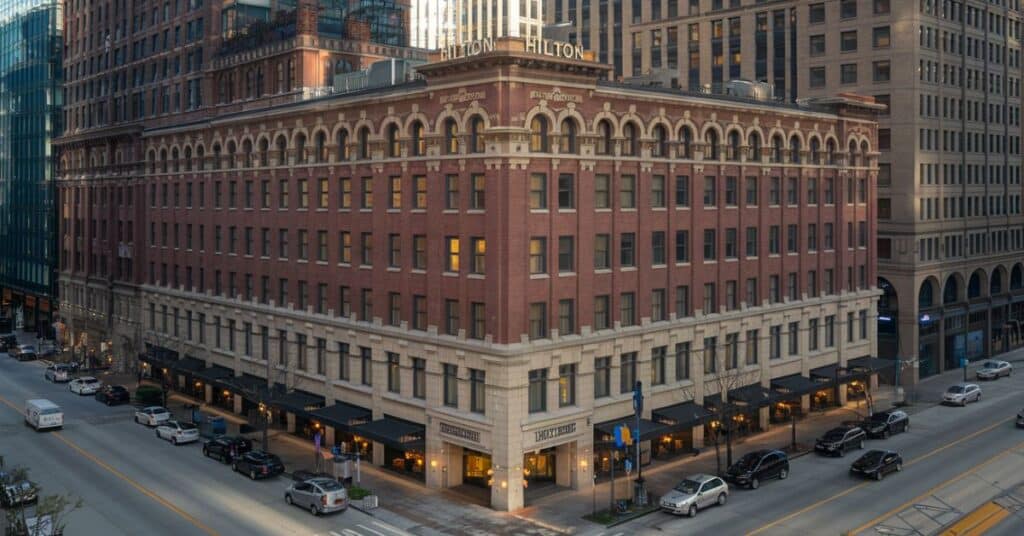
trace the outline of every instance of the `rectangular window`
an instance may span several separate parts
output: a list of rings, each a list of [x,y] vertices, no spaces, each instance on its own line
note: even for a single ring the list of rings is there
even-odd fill
[[[472,302],[470,310],[470,319],[471,325],[470,336],[471,338],[481,340],[485,338],[486,330],[486,319],[485,304],[480,302]]]
[[[427,330],[427,311],[426,296],[417,295],[413,297],[412,324],[412,328],[418,330]]]
[[[373,178],[369,177],[364,177],[361,181],[361,187],[360,207],[363,209],[373,209]]]
[[[338,372],[338,379],[345,381],[348,381],[350,377],[349,357],[350,349],[348,343],[340,342],[337,344],[339,365]]]
[[[528,376],[529,382],[528,405],[528,409],[530,413],[546,412],[547,369],[537,369],[529,371]]]
[[[577,368],[576,364],[559,365],[559,378],[558,389],[559,407],[575,406],[576,402],[576,376]]]
[[[809,319],[808,336],[808,351],[817,351],[819,348],[819,319],[813,318]]]
[[[546,338],[548,326],[547,319],[547,302],[530,303],[529,314],[529,338],[532,340]]]
[[[691,365],[691,342],[682,342],[675,345],[675,377],[677,381],[685,380],[689,379],[691,375],[690,371]]]
[[[470,383],[470,409],[472,413],[484,414],[486,406],[486,394],[485,371],[476,369],[469,369]]]
[[[571,174],[560,174],[558,177],[558,209],[575,209],[575,197],[574,176]]]
[[[631,393],[634,389],[637,376],[637,352],[627,352],[620,355],[620,393]]]
[[[781,358],[781,326],[770,326],[769,353],[769,359],[773,360]]]
[[[676,230],[675,255],[675,263],[686,263],[690,261],[689,231],[685,230]]]
[[[800,331],[799,322],[790,322],[788,325],[788,350],[791,357],[799,354],[799,333]]]
[[[735,207],[738,203],[738,181],[737,177],[726,177],[725,194],[725,203],[727,207]]]
[[[711,261],[716,260],[717,256],[716,251],[716,229],[704,229],[703,252],[703,257],[704,261]]]
[[[664,208],[666,203],[665,194],[665,175],[653,175],[651,181],[651,208]]]
[[[620,266],[625,267],[630,267],[635,266],[635,233],[622,233],[620,237]]]
[[[368,386],[372,386],[372,349],[367,347],[360,346],[361,380],[362,385]]]
[[[573,334],[575,331],[575,320],[574,301],[571,299],[564,299],[559,301],[559,318],[558,327],[560,335]]]
[[[611,208],[610,191],[610,176],[603,174],[596,174],[594,178],[595,191],[594,192],[594,207],[597,209],[606,209]]]
[[[457,237],[446,237],[445,240],[446,247],[445,252],[446,263],[445,270],[448,272],[458,272],[460,267],[460,239]]]
[[[547,209],[547,175],[540,173],[534,173],[530,175],[529,186],[529,208],[533,210]]]
[[[474,210],[485,210],[485,176],[481,174],[476,174],[471,176],[471,197],[470,208]]]
[[[366,266],[372,266],[373,238],[372,233],[366,232],[361,234],[361,265]]]
[[[611,357],[596,357],[595,361],[594,398],[597,399],[610,396],[611,364]]]
[[[560,273],[569,273],[574,272],[574,260],[575,256],[574,249],[574,236],[559,236],[558,261],[558,269]]]
[[[413,201],[413,209],[422,210],[427,208],[427,177],[420,175],[413,177],[414,196]]]
[[[394,393],[401,393],[401,377],[400,358],[399,354],[392,352],[386,352],[388,365],[388,391]]]
[[[620,178],[620,208],[627,209],[631,209],[636,207],[636,183],[635,176],[631,175],[622,175]]]
[[[610,234],[596,234],[594,242],[594,270],[610,269],[611,265]]]
[[[746,331],[745,352],[745,364],[750,365],[754,365],[758,363],[759,357],[759,330],[756,329]]]
[[[351,179],[347,178],[341,178],[339,181],[339,209],[350,209],[352,200]]]
[[[690,207],[690,177],[685,175],[676,176],[675,191],[675,207]]]
[[[653,289],[651,296],[651,320],[656,322],[665,320],[667,319],[666,306],[666,289]]]
[[[704,177],[703,207],[717,207],[717,186],[716,177],[712,176]]]
[[[630,326],[635,325],[636,321],[635,312],[635,294],[632,292],[627,292],[620,295],[620,322],[622,326]]]
[[[449,364],[443,364],[443,402],[445,406],[458,408],[458,390],[457,365]]]
[[[704,292],[703,313],[708,314],[717,312],[717,305],[718,305],[716,293],[716,287],[715,283],[705,283],[704,288]]]
[[[667,346],[659,346],[651,349],[651,385],[663,385],[666,381],[666,366]]]
[[[758,206],[758,186],[757,177],[747,177],[745,181],[746,205],[750,207]]]
[[[389,198],[388,209],[400,209],[402,206],[402,177],[391,177],[389,181]]]
[[[676,316],[679,318],[690,316],[690,304],[689,285],[676,286],[675,303]]]
[[[546,260],[547,254],[546,241],[546,237],[531,237],[529,245],[529,268],[530,274],[543,274],[547,273],[547,264]]]
[[[352,259],[351,260],[352,252],[351,233],[344,231],[339,231],[339,262],[346,264],[350,264]]]
[[[449,210],[458,210],[460,205],[459,200],[459,175],[446,175],[445,180],[445,208]]]
[[[413,366],[413,397],[419,399],[426,399],[426,363],[424,359],[420,358],[412,358]]]
[[[594,309],[594,315],[593,326],[594,330],[608,329],[610,326],[610,297],[607,295],[595,296]]]
[[[703,341],[704,370],[705,374],[712,374],[718,372],[717,353],[717,337],[705,337]]]

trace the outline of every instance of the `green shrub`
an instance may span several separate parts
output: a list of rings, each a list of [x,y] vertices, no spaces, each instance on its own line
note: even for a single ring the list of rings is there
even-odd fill
[[[163,404],[163,391],[160,387],[149,385],[143,385],[138,387],[135,393],[135,403],[145,406],[158,405]]]
[[[369,490],[361,487],[357,485],[353,484],[348,491],[348,495],[351,500],[361,500],[365,497],[373,493]]]

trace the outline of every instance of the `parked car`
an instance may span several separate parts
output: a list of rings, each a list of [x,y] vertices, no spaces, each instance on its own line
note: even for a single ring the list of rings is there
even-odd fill
[[[894,409],[874,413],[865,420],[861,425],[869,437],[887,439],[890,435],[901,432],[906,432],[909,428],[909,417],[905,411]]]
[[[981,395],[981,390],[979,386],[975,384],[958,384],[949,387],[943,396],[942,403],[947,404],[954,404],[962,406],[966,406],[967,403],[980,401]]]
[[[199,440],[199,431],[196,425],[190,423],[186,423],[170,420],[161,424],[156,427],[156,436],[160,438],[165,439],[176,445],[197,441]]]
[[[48,366],[44,374],[45,378],[55,383],[61,383],[70,381],[70,377],[71,371],[69,366],[64,364],[53,364]]]
[[[1019,411],[1016,417],[1016,426],[1020,428],[1024,428],[1024,409],[1020,410],[1022,411]]]
[[[250,451],[240,456],[232,461],[232,469],[237,472],[243,473],[248,475],[250,479],[269,478],[280,474],[284,472],[284,466],[278,456],[261,451]]]
[[[18,477],[10,473],[0,470],[0,506],[6,508],[34,502],[38,499],[37,493],[38,489],[36,485],[25,479]]]
[[[699,510],[714,505],[725,505],[729,494],[728,484],[718,477],[705,474],[697,474],[684,479],[661,498],[660,503],[661,509],[674,514],[684,514],[694,517]]]
[[[345,510],[348,506],[348,497],[346,489],[335,480],[327,478],[317,478],[293,483],[285,490],[285,502],[291,505],[295,505],[309,510],[313,516]]]
[[[887,473],[901,471],[903,462],[902,458],[897,452],[889,450],[870,450],[863,455],[851,465],[850,473],[871,477],[877,480],[882,480]]]
[[[135,421],[140,424],[153,427],[168,421],[172,418],[169,410],[161,406],[150,406],[135,411]]]
[[[74,393],[81,395],[94,395],[99,390],[102,385],[98,379],[90,376],[85,376],[73,380],[69,382],[69,390]]]
[[[323,478],[334,479],[334,476],[328,473],[322,472],[317,472],[301,469],[292,471],[291,475],[294,482],[301,482],[318,478]]]
[[[867,436],[866,432],[862,427],[854,425],[845,425],[827,431],[822,437],[817,439],[815,443],[815,450],[824,454],[833,455],[844,456],[847,450],[855,448],[860,449],[864,449],[864,442]]]
[[[12,357],[16,358],[19,361],[30,361],[38,359],[37,351],[34,345],[26,344],[18,345],[13,348],[8,350],[8,354]]]
[[[130,394],[125,387],[118,385],[107,385],[100,388],[95,395],[96,400],[104,403],[109,406],[115,405],[126,404],[130,402]]]
[[[994,380],[1004,376],[1011,376],[1013,368],[1009,362],[996,360],[987,360],[976,370],[976,376],[979,381],[984,380]]]
[[[231,463],[234,457],[240,456],[252,450],[252,443],[249,439],[239,436],[219,436],[205,443],[202,450],[204,456],[215,458],[225,463]]]
[[[17,346],[17,336],[13,333],[5,333],[0,335],[0,351],[4,351],[9,352]]]
[[[761,481],[776,478],[781,480],[787,478],[789,473],[789,463],[787,455],[783,451],[763,449],[748,453],[727,469],[725,478],[728,482],[753,489],[757,489]]]

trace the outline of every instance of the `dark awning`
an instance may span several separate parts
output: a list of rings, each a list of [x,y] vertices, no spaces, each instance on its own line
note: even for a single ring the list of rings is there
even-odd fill
[[[259,398],[259,393],[267,391],[267,383],[265,379],[255,376],[247,374],[240,376],[234,376],[219,379],[216,383],[221,386],[237,392],[247,398]]]
[[[311,411],[321,408],[325,405],[325,397],[301,391],[296,390],[286,393],[276,393],[270,401],[270,405],[295,414],[306,416]]]
[[[810,374],[811,379],[822,380],[826,383],[818,385],[826,386],[830,385],[838,379],[839,384],[846,383],[851,379],[851,375],[848,370],[842,370],[837,374],[838,364],[833,364],[811,369]]]
[[[772,379],[771,384],[772,389],[786,396],[798,396],[812,392],[821,388],[819,384],[799,374],[795,374],[778,378]]]
[[[311,417],[318,419],[340,431],[350,431],[353,426],[364,424],[370,421],[371,417],[371,411],[361,407],[341,402],[336,402],[332,405],[309,412]]]
[[[669,427],[674,431],[682,430],[705,423],[712,414],[710,411],[692,401],[690,401],[654,410],[651,417],[656,421]]]
[[[759,408],[770,404],[772,400],[771,392],[766,388],[757,383],[750,385],[730,390],[729,395],[729,400],[740,404],[755,408]]]
[[[864,372],[871,373],[895,367],[895,360],[877,358],[873,357],[861,357],[848,360],[847,367],[858,372]]]
[[[193,374],[206,368],[206,364],[203,360],[190,356],[186,356],[185,358],[167,363],[168,367],[179,372]]]
[[[650,420],[641,418],[640,421],[640,441],[654,439],[661,435],[669,432],[669,427],[664,424]],[[625,425],[635,433],[636,427],[636,418],[632,416],[628,416],[595,425],[595,430],[609,436],[614,437],[614,429],[621,425]]]
[[[234,372],[232,369],[218,365],[214,365],[213,367],[205,368],[192,373],[194,377],[199,378],[208,382],[213,383],[223,379],[234,377]]]
[[[400,450],[414,450],[423,448],[425,429],[424,425],[384,415],[384,418],[357,425],[351,428],[352,433]]]

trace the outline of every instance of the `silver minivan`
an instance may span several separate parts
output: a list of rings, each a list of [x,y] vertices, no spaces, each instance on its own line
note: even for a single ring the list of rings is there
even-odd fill
[[[308,510],[314,515],[318,515],[333,512],[345,510],[348,506],[347,490],[337,481],[329,478],[315,478],[291,484],[285,492],[285,501],[291,505],[296,505]]]

